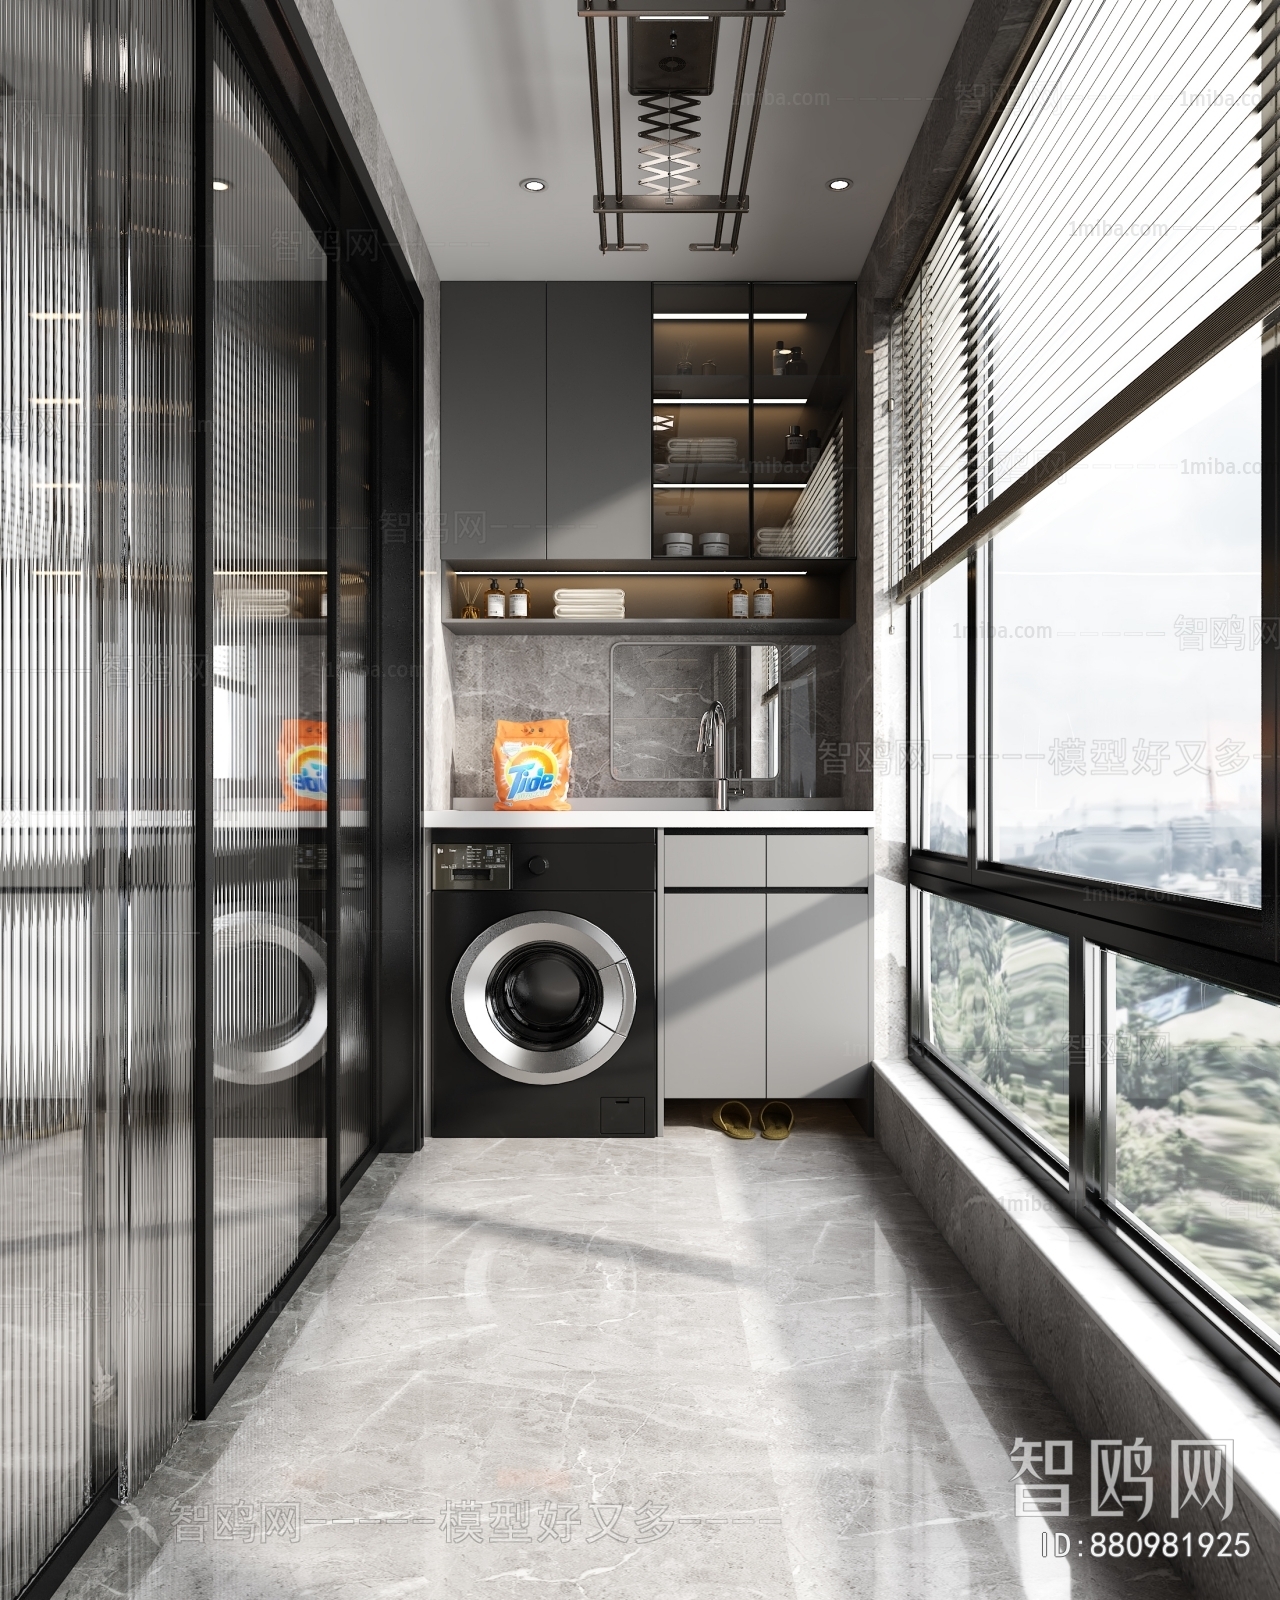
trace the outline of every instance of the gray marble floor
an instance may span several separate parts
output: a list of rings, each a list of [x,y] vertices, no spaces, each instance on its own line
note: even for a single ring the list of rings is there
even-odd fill
[[[732,1142],[712,1129],[703,1107],[684,1106],[663,1141],[438,1141],[413,1158],[383,1158],[359,1188],[346,1235],[208,1423],[190,1426],[135,1504],[121,1510],[61,1592],[62,1596],[304,1597],[473,1600],[528,1593],[631,1600],[845,1600],[979,1600],[1140,1594],[1150,1600],[1185,1592],[1161,1561],[1091,1558],[1086,1504],[1065,1520],[1014,1517],[1013,1439],[1069,1439],[1071,1426],[881,1152],[842,1107],[808,1108],[787,1143]],[[1073,1495],[1087,1497],[1088,1442],[1076,1440]],[[1043,1553],[1065,1531],[1070,1559]]]

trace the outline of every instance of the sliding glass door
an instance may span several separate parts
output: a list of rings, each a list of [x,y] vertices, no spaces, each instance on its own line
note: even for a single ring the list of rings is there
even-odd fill
[[[340,1086],[340,1170],[345,1180],[374,1143],[377,1111],[370,995],[374,884],[370,848],[370,741],[368,680],[371,645],[372,528],[375,430],[374,383],[375,354],[373,329],[346,281],[340,286],[337,319],[338,359],[337,412],[337,562],[338,566],[337,649],[340,735],[336,792],[339,830],[339,913],[340,967],[337,1020],[341,1043]]]
[[[325,456],[329,260],[303,210],[298,168],[228,40],[219,32],[213,69],[213,566],[214,572],[213,707],[214,922],[213,927],[213,1120],[214,1360],[220,1363],[285,1279],[332,1210],[328,1179],[328,1084],[333,1067],[329,958],[329,608]]]
[[[340,1194],[385,1144],[415,1149],[421,1128],[418,911],[419,553],[421,303],[346,132],[331,121],[273,17],[253,0],[220,11],[162,0],[8,0],[0,9],[0,1219],[0,1600],[51,1595],[118,1499],[134,1496],[193,1413],[204,1416],[338,1227]],[[396,853],[386,859],[378,800],[383,729],[395,756]],[[398,1073],[385,1090],[374,1016],[388,1019]],[[393,898],[395,973],[381,974],[382,917]],[[394,668],[379,661],[393,633]]]
[[[86,1514],[145,1479],[191,1411],[194,981],[193,558],[190,406],[192,254],[191,16],[159,0],[14,0],[0,9],[0,641],[0,1597],[13,1597],[53,1558]]]

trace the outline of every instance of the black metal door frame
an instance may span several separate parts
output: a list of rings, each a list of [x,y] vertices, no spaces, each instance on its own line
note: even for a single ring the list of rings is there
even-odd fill
[[[410,756],[412,816],[416,835],[421,785],[422,298],[292,0],[197,0],[195,81],[196,161],[195,338],[195,604],[200,669],[195,678],[197,958],[195,1124],[195,1416],[206,1418],[339,1229],[342,1199],[382,1148],[417,1149],[422,1143],[420,865],[415,836],[406,839],[405,817],[395,816],[393,851],[384,853],[385,748],[392,744]],[[329,991],[335,1008],[340,979],[340,807],[332,802],[340,783],[338,638],[340,581],[337,496],[338,306],[340,281],[355,291],[373,331],[374,492],[371,504],[369,654],[374,692],[368,697],[369,865],[372,881],[370,1050],[374,1087],[373,1138],[344,1182],[341,1170],[338,1029],[332,1031],[326,1095],[326,1218],[267,1302],[221,1360],[217,1356],[214,1325],[214,1166],[213,973],[214,857],[212,740],[214,605],[212,473],[213,429],[213,229],[211,171],[214,45],[217,27],[224,28],[283,135],[301,175],[300,205],[326,247],[328,293],[325,415],[326,545],[328,605],[326,705],[330,802],[326,817]],[[407,882],[413,915],[396,930],[410,953],[393,986],[381,981],[386,884]],[[383,543],[374,536],[388,501],[408,520],[407,557],[384,582]],[[398,393],[396,450],[380,448],[389,375]],[[394,633],[400,676],[387,676],[383,641]],[[381,1046],[388,1033],[396,1040],[395,1060]],[[395,323],[398,338],[382,336]]]

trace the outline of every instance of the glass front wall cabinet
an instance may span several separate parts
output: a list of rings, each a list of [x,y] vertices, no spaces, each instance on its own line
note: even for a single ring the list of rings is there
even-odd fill
[[[844,517],[846,412],[851,404],[851,284],[653,285],[653,532],[655,557],[748,561],[839,559],[847,554]]]

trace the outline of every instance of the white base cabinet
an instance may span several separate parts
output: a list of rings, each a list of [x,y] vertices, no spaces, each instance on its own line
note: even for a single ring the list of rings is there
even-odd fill
[[[852,1098],[872,1050],[869,903],[869,840],[866,834],[816,833],[812,835],[668,835],[663,964],[665,1095],[669,1098]]]
[[[766,964],[766,1093],[782,1099],[850,1097],[853,1090],[853,1074],[869,1060],[868,1017],[868,898],[865,894],[771,892],[767,895]]]
[[[693,893],[664,895],[664,1020],[666,1095],[673,1098],[760,1097],[766,1093],[766,896],[762,893],[740,894]]]

